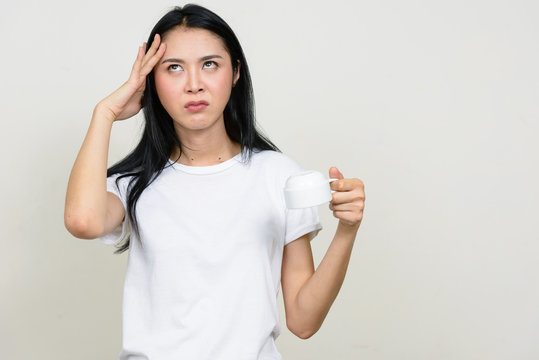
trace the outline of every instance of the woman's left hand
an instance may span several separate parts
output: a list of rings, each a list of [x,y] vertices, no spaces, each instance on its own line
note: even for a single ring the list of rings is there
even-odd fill
[[[339,219],[339,223],[348,226],[359,228],[363,217],[364,204],[365,200],[364,184],[360,179],[356,178],[345,179],[341,172],[335,167],[331,167],[329,171],[330,178],[340,179],[330,183],[330,188],[335,191],[332,195],[332,200],[329,205],[330,210],[332,210],[335,217]]]

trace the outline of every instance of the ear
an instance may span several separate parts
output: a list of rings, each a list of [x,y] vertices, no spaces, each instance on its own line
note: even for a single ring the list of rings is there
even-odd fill
[[[233,86],[235,86],[238,80],[239,80],[240,74],[241,63],[239,59],[238,58],[237,63],[238,64],[236,70],[234,72],[233,82]]]

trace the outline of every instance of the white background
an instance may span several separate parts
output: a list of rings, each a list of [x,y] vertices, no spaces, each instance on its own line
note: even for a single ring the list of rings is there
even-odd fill
[[[286,330],[281,294],[280,305],[283,332],[276,342],[285,360],[350,359],[386,360],[401,359],[539,359],[539,155],[539,4],[535,1],[312,1],[235,1],[198,1],[225,19],[236,33],[244,49],[253,80],[259,126],[282,150],[306,168],[328,173],[329,166],[337,166],[345,176],[363,179],[367,196],[364,219],[357,238],[345,282],[321,330],[308,340],[301,340]],[[2,165],[0,215],[2,224],[0,262],[0,354],[4,359],[115,359],[121,343],[121,297],[127,254],[112,255],[113,247],[72,237],[63,226],[65,193],[69,174],[88,127],[94,105],[127,80],[139,44],[146,40],[154,23],[176,3],[164,1],[33,1],[0,4],[2,129],[0,143]],[[141,116],[113,125],[109,163],[122,159],[138,140]],[[317,266],[330,244],[337,222],[325,204],[319,207],[324,229],[312,243]]]

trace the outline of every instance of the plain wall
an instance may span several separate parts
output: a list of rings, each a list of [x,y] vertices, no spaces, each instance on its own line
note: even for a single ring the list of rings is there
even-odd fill
[[[235,1],[198,1],[220,15],[233,28],[243,46],[252,75],[260,128],[286,153],[306,168],[328,173],[330,166],[337,166],[347,178],[358,177],[365,183],[366,199],[365,211],[343,287],[321,329],[307,341],[297,338],[286,329],[281,294],[279,299],[283,332],[276,343],[285,360],[352,359],[384,360],[403,359],[539,359],[539,187],[539,4],[535,1],[299,1]],[[2,131],[0,145],[2,164],[0,215],[2,223],[0,262],[0,354],[4,359],[116,359],[121,346],[121,301],[127,254],[113,255],[114,247],[72,237],[63,226],[63,215],[66,187],[71,168],[84,138],[95,104],[127,80],[138,46],[145,40],[154,24],[174,3],[166,1],[50,1],[3,2],[0,6]],[[137,142],[141,120],[140,116],[114,125],[110,148],[109,165],[124,157]],[[312,243],[316,266],[330,244],[338,222],[325,204],[319,207],[324,229]]]

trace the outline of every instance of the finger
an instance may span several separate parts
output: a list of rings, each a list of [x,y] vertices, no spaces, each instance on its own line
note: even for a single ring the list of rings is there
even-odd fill
[[[144,50],[142,46],[139,46],[138,51],[137,57],[132,67],[132,71],[131,73],[133,77],[133,74],[137,74],[140,72],[140,68],[142,64],[142,59],[144,54]]]
[[[339,219],[352,225],[352,224],[356,224],[361,222],[363,218],[363,213],[356,213],[349,211],[334,211],[334,216]]]
[[[159,34],[155,34],[154,39],[150,47],[146,53],[143,60],[143,68],[148,61],[157,51],[158,47],[159,48],[161,41]]]
[[[362,192],[358,191],[348,191],[346,192],[335,192],[331,194],[332,198],[332,203],[336,205],[338,204],[351,203],[356,203],[364,201],[364,195]]]
[[[350,212],[358,211],[358,207],[357,204],[351,203],[338,204],[332,203],[330,201],[330,209],[333,211],[352,211]]]
[[[160,35],[157,33],[155,34],[150,47],[146,50],[150,51],[153,47],[154,51],[158,46],[161,41]],[[147,42],[145,42],[145,46],[147,49]]]
[[[144,76],[151,72],[160,59],[162,58],[166,50],[166,44],[162,43],[159,48],[157,52],[149,59],[147,63],[144,64],[140,72],[141,76]]]
[[[364,188],[364,184],[363,183],[360,179],[354,178],[352,179],[342,179],[336,180],[331,182],[330,185],[331,190],[340,191],[350,191],[356,188]]]
[[[330,178],[332,178],[343,179],[344,177],[342,173],[335,167],[331,167],[329,170],[329,174]]]
[[[338,191],[349,191],[353,189],[353,187],[350,183],[349,180],[351,179],[341,179],[330,182],[330,186],[331,190]]]
[[[137,55],[137,59],[136,59],[134,64],[133,64],[131,73],[127,82],[128,83],[134,84],[135,88],[139,86],[140,78],[140,69],[142,65],[142,59],[144,55],[144,48],[143,46],[139,46],[139,51]]]

